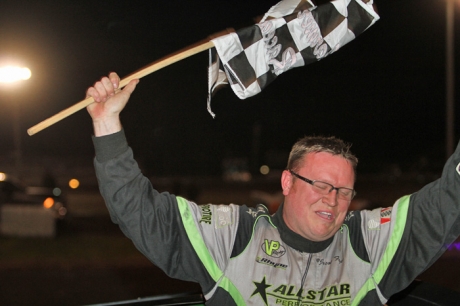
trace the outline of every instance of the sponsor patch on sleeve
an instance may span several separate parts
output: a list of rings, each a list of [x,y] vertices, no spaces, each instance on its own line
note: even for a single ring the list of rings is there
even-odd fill
[[[460,163],[459,163],[456,168],[457,171],[460,175]]]
[[[222,205],[215,211],[216,215],[215,220],[215,224],[216,228],[222,228],[227,226],[233,224],[233,220],[232,209],[228,206]]]
[[[391,221],[391,219],[392,207],[388,207],[386,208],[382,208],[381,211],[380,215],[381,217],[380,224],[382,225]]]

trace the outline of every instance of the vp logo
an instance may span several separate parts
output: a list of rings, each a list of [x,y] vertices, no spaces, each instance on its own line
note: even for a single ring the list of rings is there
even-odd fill
[[[274,241],[266,239],[265,238],[264,242],[261,247],[264,252],[268,255],[272,257],[278,258],[284,255],[286,252],[285,248],[277,241]]]

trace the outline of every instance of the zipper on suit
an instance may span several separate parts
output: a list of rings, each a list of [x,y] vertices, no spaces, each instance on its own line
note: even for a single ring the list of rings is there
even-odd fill
[[[312,254],[309,254],[308,257],[307,264],[301,280],[301,287],[299,288],[303,289],[300,291],[303,292],[303,290],[306,279],[308,273],[312,258]],[[301,305],[301,301],[302,297],[300,294],[298,298],[299,305]]]

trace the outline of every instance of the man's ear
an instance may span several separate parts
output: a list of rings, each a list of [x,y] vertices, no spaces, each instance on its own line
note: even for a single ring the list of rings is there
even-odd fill
[[[293,177],[291,173],[287,170],[284,170],[282,173],[281,180],[281,184],[284,196],[288,195],[290,190],[291,190],[293,181]]]

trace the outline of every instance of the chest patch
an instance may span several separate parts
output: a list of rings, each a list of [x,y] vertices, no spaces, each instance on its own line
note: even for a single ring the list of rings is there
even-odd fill
[[[387,208],[382,208],[381,211],[381,215],[380,224],[382,225],[391,221],[392,206]]]

